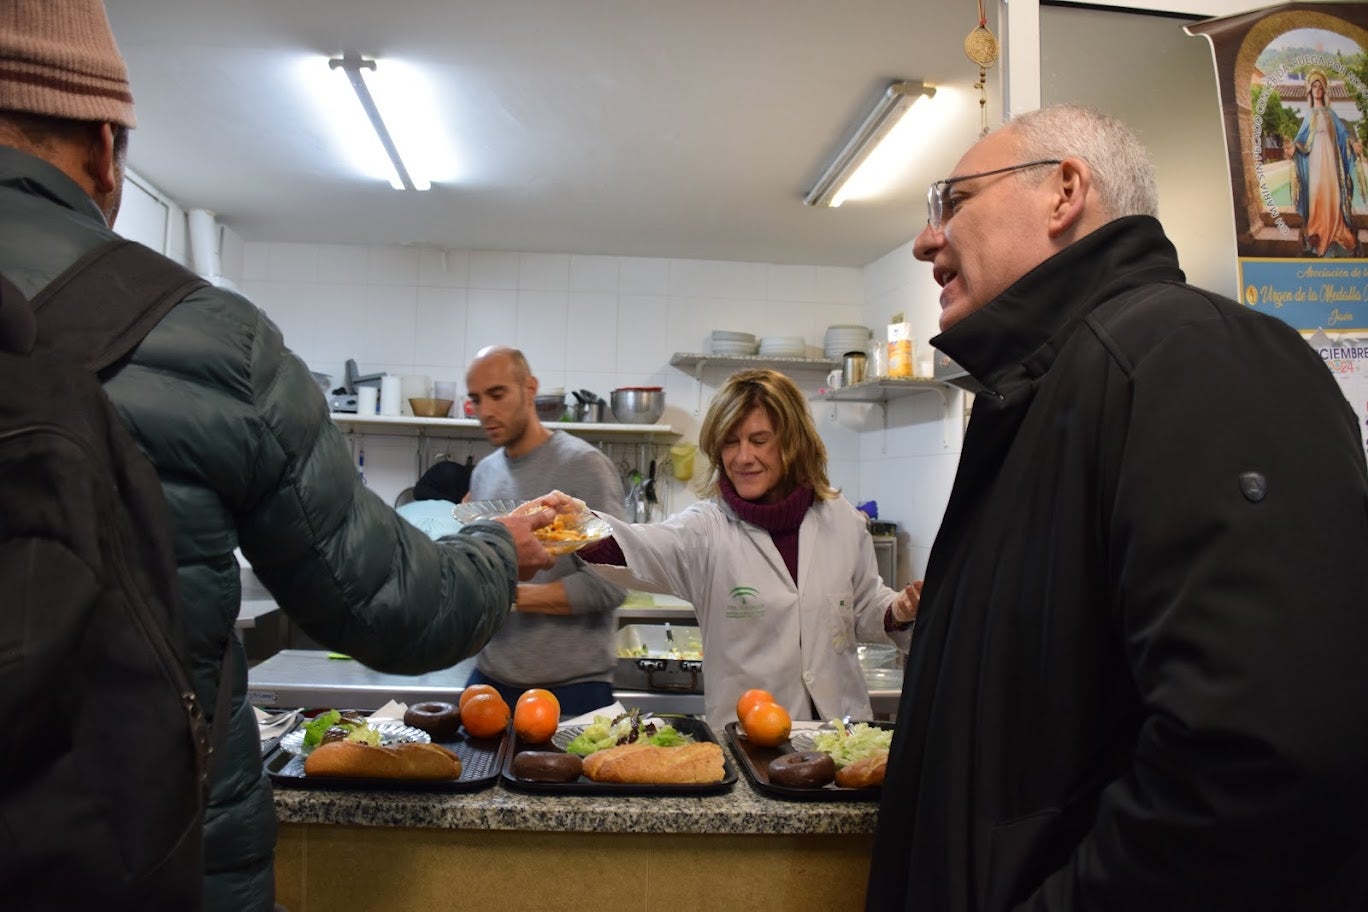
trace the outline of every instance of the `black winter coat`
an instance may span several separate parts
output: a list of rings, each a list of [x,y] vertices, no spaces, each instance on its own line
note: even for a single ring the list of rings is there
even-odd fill
[[[1317,354],[1286,324],[1184,284],[1174,251],[1156,220],[1136,216],[1113,222],[1042,264],[995,300],[932,341],[990,390],[976,397],[952,494],[930,557],[880,812],[867,903],[877,910],[1202,910],[1358,910],[1368,903],[1368,612],[1361,579],[1368,552],[1368,474],[1354,414]]]
[[[166,316],[104,388],[161,478],[173,521],[178,572],[198,699],[210,714],[216,704],[221,660],[240,606],[239,567],[233,551],[239,547],[280,606],[310,636],[383,672],[417,673],[451,666],[478,651],[505,616],[516,592],[516,557],[510,535],[497,523],[478,523],[447,542],[434,543],[364,487],[307,366],[285,348],[280,332],[262,312],[239,294],[211,287],[194,293]],[[206,909],[215,912],[269,912],[273,907],[273,859],[276,825],[269,781],[262,771],[257,724],[246,698],[246,661],[237,643],[227,754],[217,760],[206,825]],[[89,249],[114,236],[90,198],[57,168],[17,150],[0,147],[0,269],[30,298]]]

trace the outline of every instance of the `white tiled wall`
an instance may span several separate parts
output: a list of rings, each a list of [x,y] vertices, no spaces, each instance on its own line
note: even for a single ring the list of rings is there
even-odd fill
[[[950,492],[961,449],[964,423],[964,393],[947,387],[886,403],[883,412],[879,406],[841,406],[845,409],[864,408],[863,431],[858,437],[862,500],[876,499],[881,517],[899,522],[899,577],[904,583],[921,577]],[[861,322],[875,327],[886,324],[896,312],[913,324],[918,360],[931,357],[930,339],[938,333],[939,289],[932,278],[929,264],[915,261],[910,241],[864,268],[864,308]]]
[[[827,325],[860,321],[864,313],[865,280],[861,269],[691,260],[249,242],[243,246],[241,289],[280,326],[290,347],[314,369],[340,380],[346,359],[356,359],[360,372],[418,373],[464,385],[465,366],[480,347],[501,342],[523,349],[543,387],[586,388],[605,396],[619,386],[656,385],[665,387],[667,407],[662,420],[694,443],[708,400],[733,367],[711,364],[698,375],[668,365],[672,352],[704,352],[712,329],[729,329],[762,335],[804,335],[812,357],[819,357]],[[857,406],[842,406],[839,412],[818,405],[815,416],[831,454],[832,481],[855,502],[883,496],[861,483],[862,435],[851,421]],[[413,482],[419,467],[412,442],[372,437],[353,443],[364,452],[367,482],[388,501]],[[693,492],[661,470],[659,487],[665,511],[678,510],[694,500]],[[613,445],[608,455],[643,469],[655,452],[629,445]],[[798,384],[811,394],[825,381],[824,370],[794,371]],[[478,459],[490,450],[484,443],[454,443],[452,457]]]

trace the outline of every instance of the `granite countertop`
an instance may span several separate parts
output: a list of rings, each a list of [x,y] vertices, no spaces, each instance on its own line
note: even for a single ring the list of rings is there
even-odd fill
[[[869,801],[796,801],[770,798],[754,789],[744,773],[738,773],[738,780],[729,792],[699,797],[678,797],[562,795],[515,791],[496,784],[481,791],[453,793],[424,791],[295,789],[276,786],[274,795],[279,820],[288,823],[464,829],[492,829],[532,831],[763,835],[822,834],[851,835],[873,834],[879,804]]]
[[[277,785],[273,793],[279,820],[286,823],[413,827],[447,829],[492,829],[528,831],[759,835],[797,834],[860,835],[874,833],[878,809],[876,801],[836,801],[792,800],[770,797],[754,787],[724,737],[716,739],[722,744],[730,768],[738,772],[730,791],[694,797],[608,794],[558,794],[548,791],[529,792],[506,787],[501,776],[491,786],[475,791],[293,788]]]

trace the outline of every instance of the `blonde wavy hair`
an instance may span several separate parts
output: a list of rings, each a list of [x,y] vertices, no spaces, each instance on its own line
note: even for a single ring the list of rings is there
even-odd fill
[[[827,449],[816,431],[806,399],[791,379],[775,370],[746,370],[732,375],[712,399],[702,424],[699,447],[709,461],[699,479],[697,490],[701,497],[717,497],[720,493],[720,480],[724,473],[722,451],[724,443],[754,407],[763,407],[772,421],[779,444],[783,495],[800,485],[810,486],[818,499],[833,499],[840,495],[827,480]]]

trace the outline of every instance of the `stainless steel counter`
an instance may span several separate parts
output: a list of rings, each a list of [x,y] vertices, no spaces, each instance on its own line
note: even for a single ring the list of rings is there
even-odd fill
[[[374,710],[393,700],[409,703],[431,700],[456,701],[474,665],[474,659],[466,660],[449,669],[412,676],[381,674],[352,659],[328,658],[331,654],[323,651],[286,649],[249,669],[248,698],[253,705],[264,708],[329,707]],[[702,715],[704,711],[703,695],[631,690],[621,690],[614,694],[623,704],[655,712],[671,712]],[[897,712],[898,690],[878,690],[870,693],[876,719],[889,719]]]
[[[269,599],[255,599],[253,600],[243,600],[240,605],[240,609],[235,626],[240,631],[254,628],[277,613],[280,609],[274,601]]]
[[[365,710],[377,709],[392,699],[407,703],[431,700],[457,701],[474,666],[474,659],[468,659],[448,669],[412,676],[382,674],[350,659],[329,658],[330,653],[314,650],[286,649],[249,669],[248,698],[253,705],[264,708],[341,707]],[[622,703],[655,712],[704,713],[702,694],[678,694],[622,690],[615,694]]]

